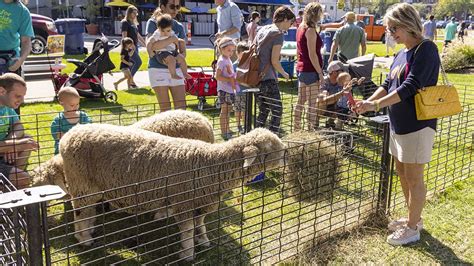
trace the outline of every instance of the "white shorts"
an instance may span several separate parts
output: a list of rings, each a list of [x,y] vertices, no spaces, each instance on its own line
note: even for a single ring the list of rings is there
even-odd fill
[[[185,79],[172,79],[168,69],[166,68],[150,68],[148,69],[150,85],[152,88],[157,87],[173,87],[185,85]],[[183,77],[183,75],[181,69],[177,68],[176,71],[177,75]]]
[[[423,164],[427,163],[431,160],[433,145],[436,131],[429,127],[427,127],[422,129],[411,133],[400,135],[390,131],[390,141],[389,152],[401,162],[404,163],[410,163]]]

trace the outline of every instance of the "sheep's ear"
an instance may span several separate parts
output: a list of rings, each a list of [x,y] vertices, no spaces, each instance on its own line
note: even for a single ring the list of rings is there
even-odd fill
[[[255,160],[258,153],[258,148],[254,146],[248,146],[243,149],[244,162],[243,166],[244,168],[248,168]]]

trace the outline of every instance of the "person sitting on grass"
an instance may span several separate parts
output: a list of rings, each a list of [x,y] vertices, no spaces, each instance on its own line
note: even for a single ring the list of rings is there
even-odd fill
[[[241,125],[241,121],[245,118],[246,98],[245,93],[242,91],[248,88],[239,84],[240,88],[239,89],[236,93],[235,96],[235,100],[233,108],[235,113],[236,123],[237,121],[237,127],[240,134],[244,134],[245,132],[243,126]],[[249,50],[249,46],[247,42],[239,42],[237,45],[237,58],[238,58],[233,64],[233,68],[235,73],[242,56],[243,52]]]
[[[184,50],[185,44],[184,40],[178,38],[178,42],[170,44],[162,49],[155,51],[155,57],[158,62],[167,66],[172,79],[183,79],[176,72],[176,68],[177,62],[183,74],[186,79],[192,78],[187,71],[187,64],[185,58],[178,50]],[[151,37],[156,40],[163,40],[167,39],[171,37],[176,37],[176,35],[172,29],[173,18],[168,14],[164,14],[159,17],[157,21],[157,29]]]
[[[321,95],[318,100],[318,105],[320,109],[325,109],[334,113],[328,113],[329,118],[327,124],[328,127],[332,127],[336,129],[342,129],[343,125],[343,120],[347,120],[348,116],[354,115],[351,109],[350,103],[352,86],[356,84],[359,85],[366,79],[364,78],[357,79],[357,78],[352,79],[350,75],[346,72],[341,72],[343,73],[338,74],[336,81],[337,81],[337,87],[328,87],[329,91],[324,91]]]
[[[134,81],[130,70],[133,65],[133,61],[131,60],[131,56],[133,55],[135,47],[132,39],[128,37],[126,37],[122,39],[121,59],[120,68],[120,69],[124,75],[124,77],[120,79],[116,82],[114,84],[115,90],[118,90],[118,86],[122,81],[127,80],[128,88],[135,88],[136,86]]]
[[[78,124],[85,124],[92,123],[91,119],[84,111],[80,111],[79,108],[80,97],[76,89],[72,87],[63,87],[58,93],[58,100],[64,111],[58,114],[54,119],[51,125],[51,133],[53,138],[55,142],[55,154],[59,154],[59,142],[62,136],[66,133],[73,127]]]
[[[26,171],[27,162],[31,152],[38,149],[39,145],[32,137],[25,134],[23,126],[19,118],[14,109],[19,107],[23,102],[27,90],[25,81],[19,76],[13,73],[7,73],[0,76],[0,173],[10,180],[17,189],[29,187],[30,177]]]

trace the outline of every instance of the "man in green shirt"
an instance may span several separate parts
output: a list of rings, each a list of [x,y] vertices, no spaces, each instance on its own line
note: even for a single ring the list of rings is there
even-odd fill
[[[337,59],[334,56],[338,50],[338,56],[348,60],[365,54],[366,50],[366,38],[364,29],[356,25],[355,26],[356,15],[352,12],[348,12],[345,16],[346,23],[343,27],[338,29],[335,34],[331,48],[331,54],[330,52],[329,62]],[[359,46],[361,46],[361,52],[359,55]]]
[[[447,47],[449,43],[451,43],[453,39],[455,39],[457,28],[457,26],[455,22],[455,18],[453,17],[450,22],[446,25],[445,30],[445,47]]]
[[[6,73],[0,77],[0,173],[10,180],[13,185],[18,189],[28,187],[30,179],[29,175],[25,170],[30,152],[39,148],[38,143],[32,138],[24,133],[24,128],[13,108],[18,108],[23,101],[26,93],[26,83],[21,77],[13,73]]]

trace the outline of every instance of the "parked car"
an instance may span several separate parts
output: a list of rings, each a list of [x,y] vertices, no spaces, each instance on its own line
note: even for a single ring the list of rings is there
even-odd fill
[[[58,34],[56,27],[54,23],[54,20],[48,17],[36,14],[31,14],[33,28],[35,36],[32,39],[32,43],[31,54],[41,54],[46,52],[47,39],[49,35],[54,35]]]

